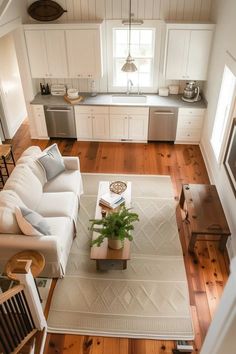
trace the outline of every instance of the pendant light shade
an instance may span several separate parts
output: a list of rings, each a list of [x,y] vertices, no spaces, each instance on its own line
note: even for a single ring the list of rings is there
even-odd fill
[[[128,55],[125,63],[122,67],[121,70],[125,72],[133,72],[137,71],[137,68],[135,64],[134,65],[134,60],[131,56],[130,52],[131,38],[131,0],[129,0],[129,23],[128,40]]]

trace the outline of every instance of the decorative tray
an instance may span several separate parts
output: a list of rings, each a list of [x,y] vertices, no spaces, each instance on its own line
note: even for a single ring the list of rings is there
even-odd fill
[[[111,182],[109,187],[110,191],[114,193],[119,194],[123,193],[126,189],[127,188],[127,184],[125,182],[121,181],[113,181],[115,182]]]
[[[76,104],[82,101],[84,98],[83,96],[79,96],[76,98],[72,98],[74,99],[67,97],[69,96],[65,95],[64,96],[65,101],[71,104]]]

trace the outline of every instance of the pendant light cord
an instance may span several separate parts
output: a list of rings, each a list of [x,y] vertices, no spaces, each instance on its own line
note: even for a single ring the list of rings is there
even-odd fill
[[[131,40],[131,0],[129,0],[129,39],[128,37],[129,43],[129,56],[130,54],[130,48],[131,42],[130,44]]]

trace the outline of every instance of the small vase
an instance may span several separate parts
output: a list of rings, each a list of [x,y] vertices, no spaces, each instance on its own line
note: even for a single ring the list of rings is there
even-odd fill
[[[122,248],[123,246],[123,242],[121,240],[117,239],[108,239],[108,246],[109,248],[117,250]]]

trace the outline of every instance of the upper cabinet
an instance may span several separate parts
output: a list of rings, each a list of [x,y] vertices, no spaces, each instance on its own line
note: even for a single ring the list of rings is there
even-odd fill
[[[26,42],[27,44],[28,56],[30,64],[31,74],[33,78],[63,78],[68,77],[66,48],[65,37],[64,31],[58,30],[26,30],[25,33]]]
[[[68,57],[69,71],[69,76],[73,78],[97,78],[102,76],[102,68],[101,45],[101,40],[100,31],[97,29],[81,29],[77,30],[66,30],[66,36]]]
[[[166,39],[164,71],[165,71],[165,78],[171,80],[206,80],[207,76],[208,62],[211,49],[211,45],[214,27],[214,24],[193,24],[167,23],[166,28]]]
[[[25,35],[29,61],[31,70],[32,78],[98,78],[102,76],[102,47],[101,43],[102,31],[102,24],[99,20],[97,23],[65,24],[39,24],[25,25]]]

